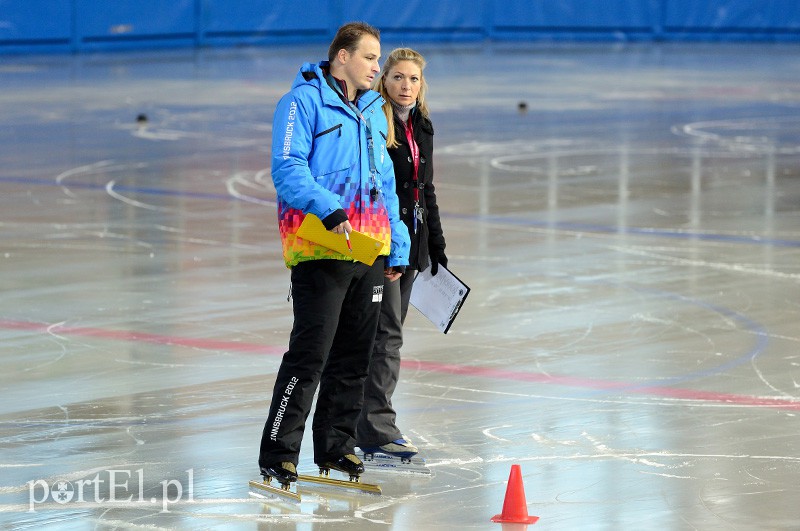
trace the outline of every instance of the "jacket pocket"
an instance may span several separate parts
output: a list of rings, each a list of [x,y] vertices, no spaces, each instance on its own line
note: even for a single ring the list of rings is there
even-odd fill
[[[343,122],[329,121],[327,124],[319,124],[320,131],[314,135],[309,160],[309,165],[312,175],[319,182],[325,186],[330,184],[329,179],[338,182],[347,176],[335,175],[341,172],[349,172],[357,160],[358,154],[358,141],[356,130]]]
[[[341,137],[341,132],[342,124],[340,123],[323,131],[316,134],[315,134],[313,138],[316,139],[323,136],[334,132],[338,132],[338,136]]]

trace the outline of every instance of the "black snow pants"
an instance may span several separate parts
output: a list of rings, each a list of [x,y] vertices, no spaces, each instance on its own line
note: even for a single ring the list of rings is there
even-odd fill
[[[383,288],[384,257],[378,257],[372,267],[362,263],[327,259],[302,262],[292,268],[291,275],[294,320],[288,351],[284,354],[275,382],[271,403],[260,446],[259,465],[266,466],[285,461],[297,464],[306,421],[312,407],[315,391],[320,387],[312,425],[315,463],[320,464],[353,452],[355,444],[355,431],[363,400],[363,389],[380,313]]]

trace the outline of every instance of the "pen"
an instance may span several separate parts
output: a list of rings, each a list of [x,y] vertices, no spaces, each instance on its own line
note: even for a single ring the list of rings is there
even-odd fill
[[[345,230],[344,233],[347,244],[348,250],[349,248],[350,253],[352,253],[352,248],[350,239],[349,234],[349,232]]]

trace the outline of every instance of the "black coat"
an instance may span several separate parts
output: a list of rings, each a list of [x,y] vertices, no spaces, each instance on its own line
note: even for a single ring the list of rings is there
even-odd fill
[[[423,215],[422,223],[418,223],[416,235],[413,226],[414,211],[413,174],[413,160],[403,124],[395,115],[394,123],[396,139],[399,143],[398,147],[387,149],[394,165],[396,186],[399,203],[400,217],[408,228],[411,241],[409,264],[408,268],[422,271],[430,265],[430,256],[444,255],[445,241],[441,225],[433,180],[433,127],[430,121],[418,112],[412,112],[412,123],[415,140],[418,146],[420,159],[418,177],[418,185],[420,189],[420,204]]]

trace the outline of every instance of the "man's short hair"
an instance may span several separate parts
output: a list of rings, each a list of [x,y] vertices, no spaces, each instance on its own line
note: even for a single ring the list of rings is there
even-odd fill
[[[355,52],[362,37],[366,34],[372,35],[380,42],[380,33],[378,29],[364,22],[350,22],[340,27],[330,45],[328,52],[328,58],[329,62],[333,62],[340,49],[345,49],[351,54]]]

